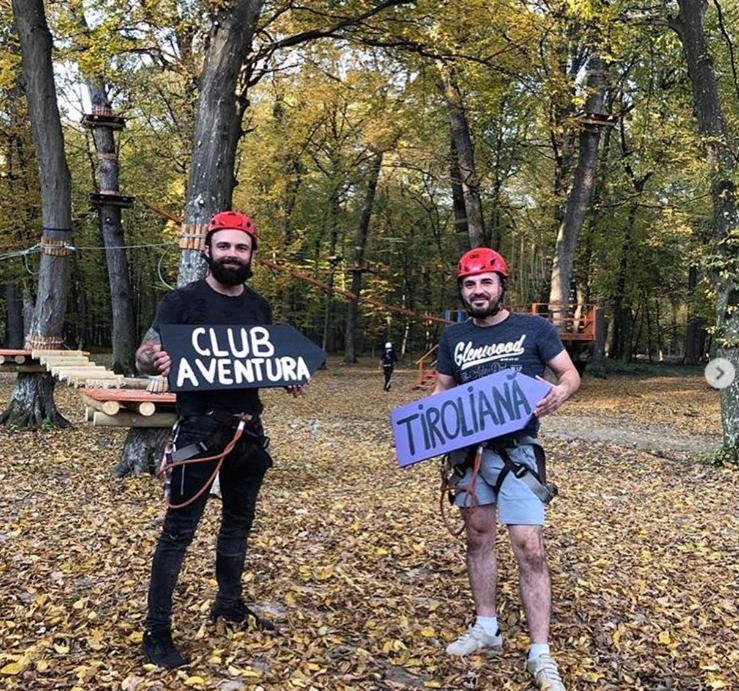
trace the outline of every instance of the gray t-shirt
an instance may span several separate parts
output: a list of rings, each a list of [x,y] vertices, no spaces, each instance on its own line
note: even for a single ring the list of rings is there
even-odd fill
[[[548,362],[565,349],[555,327],[547,320],[539,316],[511,313],[503,321],[492,326],[476,326],[471,319],[445,328],[440,341],[436,368],[439,373],[453,377],[458,385],[477,379],[504,369],[513,369],[531,377],[541,376]],[[540,424],[535,417],[521,433],[536,436]]]

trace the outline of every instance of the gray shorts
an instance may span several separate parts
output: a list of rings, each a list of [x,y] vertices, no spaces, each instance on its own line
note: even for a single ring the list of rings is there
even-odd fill
[[[476,502],[467,494],[466,489],[472,477],[472,467],[467,468],[462,478],[455,473],[450,481],[457,489],[454,502],[455,506],[464,507],[498,504],[498,518],[501,523],[509,525],[544,525],[545,505],[522,480],[515,477],[510,471],[502,482],[497,500],[494,489],[500,472],[504,466],[503,461],[499,455],[491,450],[485,449],[475,487]],[[537,469],[534,447],[528,444],[508,449],[508,454],[513,462],[525,465],[536,473]],[[452,462],[462,463],[464,459],[464,454],[456,451],[452,456]]]

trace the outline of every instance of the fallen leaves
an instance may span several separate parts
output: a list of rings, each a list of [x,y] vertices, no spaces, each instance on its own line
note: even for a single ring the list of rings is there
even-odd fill
[[[81,425],[81,408],[73,391],[59,387],[57,401],[78,426],[72,431],[1,435],[0,497],[0,687],[11,689],[108,689],[118,691],[355,689],[371,691],[389,689],[517,690],[531,688],[522,664],[528,642],[515,568],[504,531],[499,532],[499,617],[503,625],[504,649],[499,658],[448,659],[443,647],[463,630],[472,613],[462,545],[446,533],[438,517],[437,468],[432,461],[401,472],[394,467],[387,421],[390,407],[412,399],[412,373],[400,373],[390,394],[383,393],[381,374],[368,368],[332,365],[295,401],[279,391],[265,393],[266,423],[276,463],[265,482],[249,547],[244,594],[258,612],[279,622],[279,636],[205,624],[215,591],[213,560],[220,505],[210,502],[174,594],[174,638],[192,663],[172,673],[144,664],[139,652],[151,557],[162,519],[159,488],[150,477],[120,481],[110,476],[126,431]],[[668,460],[615,444],[548,438],[549,468],[561,494],[549,511],[546,536],[554,593],[551,642],[569,688],[581,690],[680,689],[739,689],[739,613],[735,599],[739,575],[739,532],[736,525],[739,478],[735,472]],[[587,380],[582,395],[563,410],[582,419],[580,435],[587,436],[587,416],[665,435],[717,434],[718,397],[697,378]],[[9,377],[0,382],[0,397],[9,398]]]

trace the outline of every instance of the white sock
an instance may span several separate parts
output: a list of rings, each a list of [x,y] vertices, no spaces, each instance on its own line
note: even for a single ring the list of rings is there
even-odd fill
[[[499,632],[498,620],[496,616],[483,616],[477,615],[475,624],[481,626],[481,627],[485,633],[491,636],[496,636]]]
[[[550,648],[548,643],[532,643],[530,647],[528,655],[528,659],[531,660],[543,654],[550,654]]]

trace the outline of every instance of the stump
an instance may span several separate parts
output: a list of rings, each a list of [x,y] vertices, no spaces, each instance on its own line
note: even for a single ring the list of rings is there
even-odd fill
[[[8,409],[0,417],[0,424],[7,429],[38,429],[44,426],[50,426],[64,428],[71,425],[59,412],[54,401],[55,380],[47,371],[42,373],[18,373],[16,382]]]
[[[152,474],[156,473],[170,432],[170,428],[131,428],[128,432],[118,464],[113,472],[116,477],[121,478],[131,474],[139,476],[146,472]]]

